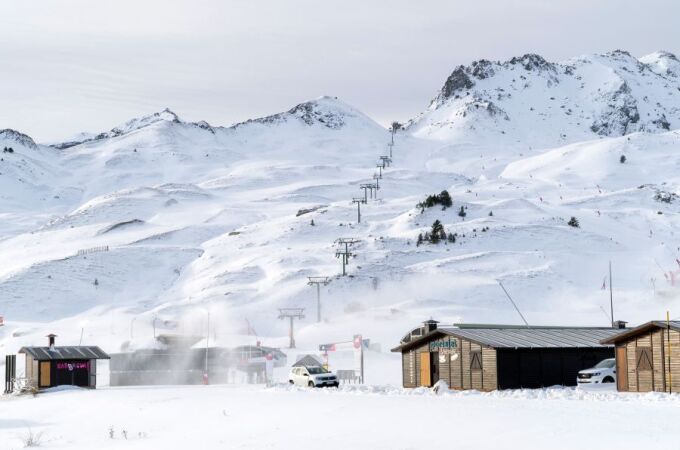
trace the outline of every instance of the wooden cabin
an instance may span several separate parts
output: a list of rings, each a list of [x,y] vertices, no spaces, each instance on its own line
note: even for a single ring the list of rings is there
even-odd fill
[[[98,347],[94,346],[55,346],[56,335],[49,334],[49,347],[24,347],[20,349],[19,353],[25,354],[26,364],[25,375],[31,386],[42,389],[64,385],[69,385],[92,388],[96,388],[96,362],[100,359],[109,359],[109,356]]]
[[[430,320],[407,334],[393,351],[402,353],[402,368],[403,386],[409,388],[424,386],[429,387],[444,379],[451,389],[490,391],[499,389],[538,388],[556,385],[575,386],[578,371],[591,367],[600,361],[615,356],[612,344],[601,344],[601,340],[611,337],[622,330],[611,328],[545,327],[524,327],[508,325],[457,325],[449,327],[440,327],[436,321]]]
[[[657,391],[662,392],[680,392],[680,321],[652,321],[613,336],[602,341],[605,345],[615,345],[616,357],[617,387],[618,391],[643,392]]]

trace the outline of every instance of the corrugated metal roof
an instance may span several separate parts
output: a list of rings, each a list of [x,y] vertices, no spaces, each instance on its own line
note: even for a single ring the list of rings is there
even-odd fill
[[[665,321],[650,321],[634,328],[624,329],[618,329],[619,333],[604,339],[606,344],[615,344],[619,342],[627,340],[641,333],[644,333],[657,328],[666,329],[669,324],[672,330],[680,330],[680,321],[673,320],[668,323]]]
[[[30,355],[37,360],[68,360],[91,359],[110,359],[109,355],[96,346],[59,346],[51,350],[50,347],[24,347],[19,350],[19,353],[25,353]]]
[[[669,323],[671,328],[676,329],[680,329],[680,321],[676,320],[671,320]],[[665,328],[667,327],[667,322],[662,320],[660,321],[653,321],[654,324],[660,327]]]
[[[292,367],[313,367],[322,366],[323,364],[320,358],[314,355],[307,354],[300,358],[298,360]]]
[[[438,328],[438,331],[473,341],[496,348],[585,348],[606,347],[600,341],[611,337],[621,332],[621,329],[601,328],[529,328]]]

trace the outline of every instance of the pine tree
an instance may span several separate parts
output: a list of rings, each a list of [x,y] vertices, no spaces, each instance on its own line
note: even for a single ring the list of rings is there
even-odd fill
[[[452,199],[450,195],[447,190],[443,190],[439,195],[439,201],[443,206],[447,208],[452,206]]]
[[[622,164],[626,162],[626,158],[627,159],[625,155],[621,155],[620,159],[620,163]]]
[[[418,236],[417,241],[417,246],[420,246],[423,242],[423,235],[421,232]]]
[[[458,214],[460,217],[464,219],[466,216],[467,215],[464,209],[464,206],[461,206],[459,211]]]
[[[441,235],[444,231],[444,227],[443,226],[439,220],[435,220],[432,225],[431,232],[431,236],[430,241],[433,243],[438,243],[441,237]]]
[[[315,223],[313,219],[312,219],[310,223],[311,226],[315,226]]]
[[[488,215],[488,216],[492,217],[490,216],[493,216],[493,212],[491,210]]]
[[[576,228],[580,227],[580,225],[578,220],[576,217],[572,216],[570,220],[568,221],[568,225]]]
[[[448,237],[448,241],[451,243],[455,243],[456,241],[456,234],[454,233],[449,233]]]

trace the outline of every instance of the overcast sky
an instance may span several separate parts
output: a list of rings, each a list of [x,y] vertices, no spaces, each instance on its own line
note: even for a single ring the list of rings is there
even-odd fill
[[[335,95],[383,123],[408,119],[424,109],[454,67],[480,58],[505,59],[533,51],[551,60],[621,48],[639,56],[663,49],[680,55],[680,0],[521,0],[389,0],[345,0],[337,2],[310,0],[0,0],[0,128],[15,128],[42,142],[67,138],[81,131],[104,131],[128,119],[169,107],[186,120],[206,120],[213,124],[224,125],[285,110],[298,103],[323,95]]]

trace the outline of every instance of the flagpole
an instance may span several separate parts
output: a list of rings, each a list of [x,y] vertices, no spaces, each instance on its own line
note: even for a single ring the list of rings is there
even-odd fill
[[[611,321],[611,325],[613,329],[614,327],[614,316],[613,301],[612,280],[612,272],[611,261],[609,261],[609,279],[610,297],[610,301]]]

